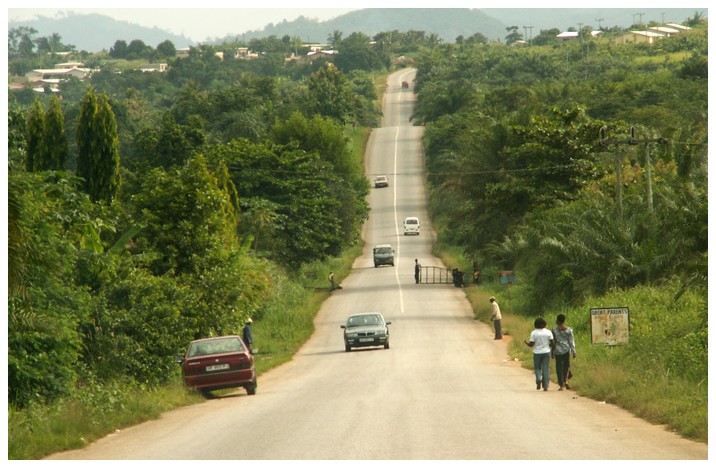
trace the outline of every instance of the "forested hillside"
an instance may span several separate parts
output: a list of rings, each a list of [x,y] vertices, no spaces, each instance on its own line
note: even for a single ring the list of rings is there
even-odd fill
[[[379,121],[377,77],[398,66],[417,66],[415,124],[426,125],[425,146],[432,214],[441,241],[480,259],[486,280],[500,269],[518,270],[523,311],[534,314],[599,295],[645,287],[667,290],[673,303],[687,296],[690,321],[665,316],[661,328],[642,327],[642,351],[661,337],[673,345],[653,368],[694,383],[694,402],[703,403],[707,348],[707,28],[695,17],[692,31],[648,45],[614,45],[609,37],[557,42],[551,33],[535,39],[530,47],[510,47],[478,35],[443,44],[418,31],[344,35],[335,30],[330,39],[338,54],[306,60],[307,47],[298,39],[272,37],[193,48],[187,58],[178,59],[157,48],[136,43],[137,55],[121,57],[122,40],[108,53],[78,56],[96,70],[86,82],[71,78],[54,91],[13,90],[9,93],[8,188],[8,398],[11,411],[11,457],[33,457],[81,443],[35,438],[36,448],[24,438],[53,429],[42,420],[71,400],[71,412],[94,409],[92,426],[125,407],[129,388],[143,394],[180,380],[173,358],[190,339],[236,332],[248,316],[261,326],[266,351],[289,355],[311,331],[311,317],[297,315],[332,262],[359,243],[360,226],[369,214],[362,156],[364,137]],[[13,73],[69,60],[47,51],[51,38],[34,38],[26,31],[15,31],[17,40],[10,51],[9,68]],[[145,73],[136,65],[153,56],[166,58],[170,71]],[[255,61],[232,57],[243,45],[261,54]]]

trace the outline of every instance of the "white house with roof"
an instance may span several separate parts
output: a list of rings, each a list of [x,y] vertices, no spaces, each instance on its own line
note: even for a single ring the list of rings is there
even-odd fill
[[[676,23],[668,23],[664,26],[666,26],[670,28],[676,29],[680,31],[687,31],[691,29],[690,27]]]
[[[55,65],[55,68],[60,69],[85,68],[85,63],[81,62],[66,62],[64,63],[60,63]]]
[[[576,39],[580,36],[578,31],[566,31],[561,33],[556,36],[559,39],[565,40],[572,39]],[[597,30],[593,31],[589,31],[592,38],[601,36],[604,32]]]
[[[338,52],[335,50],[326,50],[320,49],[322,50],[311,51],[306,54],[307,59],[315,59],[321,56],[332,56],[337,54]]]
[[[648,30],[656,32],[668,37],[679,33],[681,31],[680,30],[666,26],[655,26],[653,27],[649,27]]]
[[[73,68],[36,69],[29,72],[25,75],[27,80],[31,83],[46,82],[49,84],[54,84],[60,81],[73,77],[81,80],[87,77],[90,73],[90,69],[73,67]],[[51,80],[59,80],[57,81],[49,81]]]
[[[648,30],[644,31],[631,31],[613,39],[614,44],[633,44],[646,43],[650,45],[659,39],[664,38],[666,35],[653,31]]]

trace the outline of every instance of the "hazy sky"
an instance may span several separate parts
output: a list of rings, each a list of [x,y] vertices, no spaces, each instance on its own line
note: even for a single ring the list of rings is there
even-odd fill
[[[267,0],[220,2],[212,0],[202,1],[177,1],[160,3],[154,0],[119,2],[113,2],[114,5],[121,4],[124,8],[90,8],[100,2],[83,2],[71,1],[41,2],[10,0],[7,20],[19,21],[32,19],[38,16],[54,18],[72,12],[76,14],[98,13],[120,20],[126,21],[148,27],[156,27],[200,41],[210,37],[223,37],[230,33],[243,32],[263,29],[268,23],[279,23],[284,20],[291,21],[301,16],[324,21],[365,6],[350,9],[350,2],[342,2],[294,1],[289,3],[285,1]],[[320,5],[337,5],[346,6],[342,8],[324,8]],[[262,8],[248,8],[236,7],[243,4]],[[161,8],[170,3],[173,8]],[[203,5],[199,10],[196,5]]]
[[[267,24],[294,20],[300,16],[325,21],[357,9],[394,7],[415,8],[477,8],[484,9],[495,8],[572,7],[575,3],[562,0],[543,0],[537,4],[528,0],[444,0],[427,2],[418,0],[289,0],[174,0],[170,2],[155,0],[127,0],[112,3],[123,8],[95,8],[100,0],[6,0],[8,4],[5,25],[10,20],[29,20],[37,16],[54,17],[71,12],[78,13],[100,13],[114,18],[148,27],[157,27],[175,34],[183,35],[195,41],[202,41],[208,38],[223,37],[229,34],[263,29]],[[627,6],[656,8],[670,4],[673,8],[673,0],[627,0],[627,4],[616,0],[601,0],[590,7],[609,8]],[[338,4],[343,8],[335,8]]]

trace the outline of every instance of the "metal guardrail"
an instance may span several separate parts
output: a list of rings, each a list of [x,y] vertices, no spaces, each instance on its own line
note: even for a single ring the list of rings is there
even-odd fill
[[[420,283],[425,284],[453,284],[453,271],[446,268],[431,266],[421,266]]]
[[[464,272],[460,271],[457,269],[449,269],[441,267],[429,266],[421,266],[419,281],[420,284],[452,284],[457,287],[464,287],[466,279]]]

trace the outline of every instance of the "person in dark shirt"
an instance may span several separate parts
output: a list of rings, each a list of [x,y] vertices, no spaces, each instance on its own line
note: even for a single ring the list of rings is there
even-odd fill
[[[251,329],[251,325],[253,322],[251,318],[248,318],[245,324],[243,331],[243,340],[246,346],[251,350],[253,343],[252,333]]]

